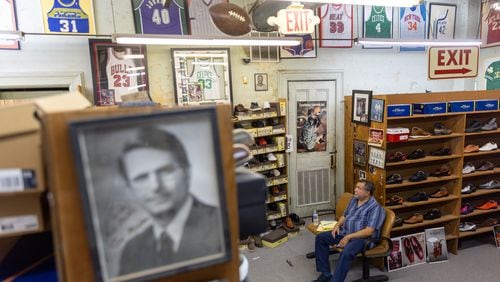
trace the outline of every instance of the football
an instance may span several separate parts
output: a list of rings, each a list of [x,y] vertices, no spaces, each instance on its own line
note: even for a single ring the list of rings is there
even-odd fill
[[[210,15],[213,22],[218,29],[222,32],[228,35],[235,36],[239,36],[247,34],[251,31],[251,22],[250,18],[246,12],[242,8],[237,5],[230,3],[220,3],[214,5],[209,8]]]

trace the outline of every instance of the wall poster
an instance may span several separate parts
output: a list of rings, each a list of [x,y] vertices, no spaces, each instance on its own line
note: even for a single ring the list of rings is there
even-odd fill
[[[41,0],[42,8],[42,17],[44,25],[44,33],[68,33],[91,34],[96,34],[94,18],[93,1],[91,0]]]
[[[486,90],[493,90],[500,89],[500,60],[497,60],[488,65],[488,66],[485,72],[486,86]]]
[[[0,31],[17,31],[17,24],[15,4],[15,0],[0,0]],[[9,40],[0,40],[0,49],[8,49],[19,50],[20,46],[19,41]]]
[[[297,102],[297,153],[311,152],[326,151],[327,137],[327,101],[304,101],[302,102]]]

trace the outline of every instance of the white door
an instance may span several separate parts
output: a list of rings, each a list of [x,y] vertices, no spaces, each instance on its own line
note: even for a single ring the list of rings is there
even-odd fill
[[[334,187],[335,183],[336,143],[335,136],[336,129],[335,122],[336,80],[316,80],[300,81],[288,80],[288,118],[288,134],[292,134],[293,150],[289,157],[290,164],[289,179],[290,184],[291,212],[295,212],[300,216],[310,216],[314,209],[332,209],[334,205],[335,193]]]

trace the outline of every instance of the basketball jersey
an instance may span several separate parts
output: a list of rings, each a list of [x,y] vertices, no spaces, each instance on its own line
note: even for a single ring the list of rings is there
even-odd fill
[[[496,62],[491,63],[488,67],[485,73],[486,85],[486,89],[489,90],[493,90],[500,89],[500,61],[496,61]]]
[[[313,40],[311,34],[307,34],[303,35],[298,35],[302,37],[302,44],[297,45],[293,46],[283,46],[282,48],[282,52],[286,51],[287,52],[292,56],[303,56],[307,54],[308,52],[315,51],[314,49],[314,45]],[[289,35],[289,37],[297,37],[297,35]]]
[[[204,100],[219,100],[225,98],[224,93],[221,93],[221,87],[223,83],[222,78],[224,69],[223,65],[219,65],[214,63],[213,59],[207,58],[195,58],[194,66],[190,75],[189,82],[193,83],[197,83],[201,85],[202,92]]]
[[[51,32],[58,32],[81,33],[89,33],[89,22],[88,15],[81,9],[79,4],[79,0],[55,0],[52,9],[47,13],[48,21],[48,27]]]
[[[390,17],[387,15],[387,11],[385,6],[372,6],[369,14],[365,16],[365,38],[392,38],[392,18],[392,11]],[[365,5],[365,10],[367,7]]]
[[[200,35],[223,36],[227,36],[218,29],[212,21],[209,11],[210,6],[220,3],[224,3],[228,1],[222,0],[191,0],[188,5],[190,24],[191,35]]]
[[[453,30],[452,30],[450,25],[453,24],[450,20],[450,10],[446,9],[448,10],[445,11],[435,19],[433,23],[432,22],[433,29],[432,33],[433,39],[453,39]]]
[[[134,14],[136,22],[136,28],[138,33],[149,34],[186,34],[185,16],[184,1],[180,0],[142,0],[140,4],[134,10]],[[170,2],[167,7],[167,2]]]
[[[128,69],[135,67],[134,59],[128,59],[124,58],[124,55],[131,54],[131,48],[126,48],[125,52],[119,52],[115,51],[113,47],[108,47],[107,52],[107,57],[106,72],[108,83],[108,89],[113,89],[115,92],[115,102],[122,102],[121,96],[125,94],[137,92],[139,91],[137,83],[137,76],[129,76]]]
[[[426,13],[425,3],[420,5],[407,8],[400,8],[400,39],[418,39],[422,40],[425,39]],[[416,46],[412,47],[403,47],[399,47],[401,51],[424,51],[426,47],[420,47]]]
[[[352,33],[353,29],[352,12],[352,5],[336,4],[327,4],[320,7],[319,11],[321,20],[319,28],[320,32],[320,47],[352,47]],[[334,40],[322,40],[324,39],[336,39]],[[340,39],[346,39],[344,40],[338,40]]]
[[[13,0],[0,0],[0,31],[16,31],[15,21],[14,6]],[[18,42],[11,40],[0,40],[0,48],[17,49],[18,47]]]
[[[487,31],[487,44],[491,44],[495,43],[500,42],[500,11],[493,8],[491,8],[487,19],[488,28]]]

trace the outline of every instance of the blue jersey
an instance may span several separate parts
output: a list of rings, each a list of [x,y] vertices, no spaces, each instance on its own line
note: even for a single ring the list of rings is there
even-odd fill
[[[169,1],[165,0],[142,0],[140,4],[134,9],[134,13],[136,21],[136,26],[137,32],[145,34],[186,34],[185,14],[184,1],[178,0],[173,0]]]
[[[51,32],[85,33],[89,33],[89,22],[88,15],[81,9],[79,4],[79,0],[55,0],[52,9],[47,13],[48,21],[48,27]]]

